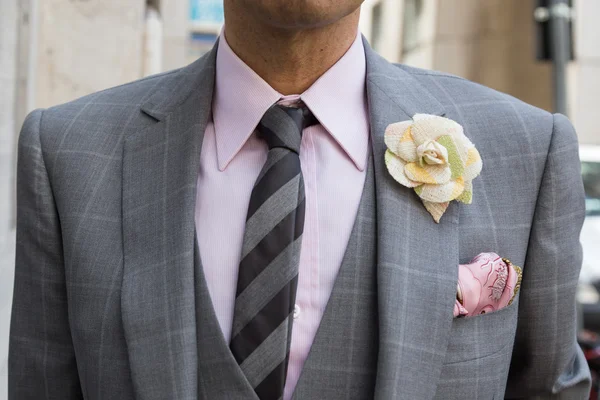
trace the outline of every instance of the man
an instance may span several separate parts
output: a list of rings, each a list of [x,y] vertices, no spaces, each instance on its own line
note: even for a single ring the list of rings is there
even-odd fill
[[[224,0],[226,27],[213,51],[188,67],[101,92],[52,109],[34,111],[26,120],[20,137],[18,176],[18,236],[14,303],[10,342],[9,399],[414,399],[587,398],[590,374],[575,340],[575,291],[581,260],[578,238],[584,212],[575,133],[565,117],[544,112],[508,96],[450,75],[390,64],[373,52],[357,31],[361,0]],[[416,113],[444,117],[459,123],[484,160],[483,172],[473,183],[473,204],[450,203],[438,225],[414,191],[399,184],[386,169],[384,133],[389,125],[410,120]],[[512,304],[488,315],[453,318],[459,265],[485,251],[493,251],[524,267],[520,294]]]

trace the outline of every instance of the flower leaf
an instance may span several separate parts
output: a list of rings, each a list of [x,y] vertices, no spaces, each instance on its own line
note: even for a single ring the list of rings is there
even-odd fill
[[[472,190],[467,190],[465,189],[462,194],[455,199],[456,200],[461,202],[465,204],[471,204],[472,202],[472,197],[473,193]]]
[[[457,179],[463,175],[465,170],[465,166],[463,161],[460,156],[454,140],[451,135],[444,135],[439,137],[436,141],[440,144],[445,147],[448,152],[448,162],[449,162],[452,174],[451,176],[451,180]]]
[[[456,200],[468,205],[472,203],[473,195],[473,186],[472,181],[465,181],[465,188],[462,194],[455,199]]]

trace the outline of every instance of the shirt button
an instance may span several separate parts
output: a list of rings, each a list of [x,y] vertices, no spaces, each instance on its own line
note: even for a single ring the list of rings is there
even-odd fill
[[[294,307],[293,316],[293,320],[298,319],[301,311],[300,306],[296,304]]]

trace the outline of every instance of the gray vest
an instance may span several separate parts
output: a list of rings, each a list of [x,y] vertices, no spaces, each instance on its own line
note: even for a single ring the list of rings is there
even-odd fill
[[[363,191],[357,215],[341,267],[323,317],[294,393],[294,400],[314,399],[344,400],[373,398],[378,350],[377,284],[376,277],[376,207],[373,162],[370,158]],[[198,387],[199,399],[214,400],[244,400],[257,398],[232,355],[220,329],[209,294],[196,245],[196,297],[198,360]]]

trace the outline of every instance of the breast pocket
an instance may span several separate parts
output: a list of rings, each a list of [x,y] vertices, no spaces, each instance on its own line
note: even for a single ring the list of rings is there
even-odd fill
[[[512,304],[496,312],[471,317],[455,319],[452,324],[447,351],[438,385],[438,394],[436,398],[453,399],[475,398],[480,399],[486,399],[503,398],[508,374],[517,324],[518,310],[518,296]]]

